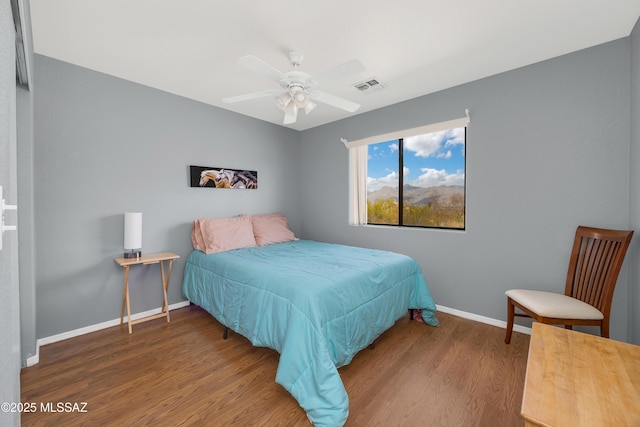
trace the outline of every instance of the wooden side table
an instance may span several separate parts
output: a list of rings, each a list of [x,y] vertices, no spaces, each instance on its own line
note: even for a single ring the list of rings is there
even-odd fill
[[[121,325],[123,325],[125,305],[127,310],[127,321],[130,335],[132,332],[132,325],[162,317],[166,317],[168,323],[170,321],[167,294],[173,260],[179,258],[179,255],[169,252],[146,254],[136,258],[128,258],[120,257],[114,258],[115,262],[124,268],[124,288],[121,315]],[[129,270],[131,265],[149,265],[152,264],[159,264],[161,270],[163,297],[163,304],[160,313],[131,321],[131,315],[129,291]],[[165,261],[168,261],[167,269],[165,274]]]
[[[522,407],[522,413],[526,427],[548,426],[565,427],[640,426],[640,347],[630,344],[549,325],[533,322]]]

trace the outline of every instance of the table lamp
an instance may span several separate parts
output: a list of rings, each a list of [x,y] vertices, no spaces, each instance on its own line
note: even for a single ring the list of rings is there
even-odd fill
[[[142,213],[128,212],[124,212],[124,258],[137,258],[141,256],[142,238]]]

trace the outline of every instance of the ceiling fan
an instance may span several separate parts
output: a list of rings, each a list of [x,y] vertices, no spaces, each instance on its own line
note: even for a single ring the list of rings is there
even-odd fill
[[[281,86],[277,89],[270,89],[238,96],[224,98],[222,102],[231,103],[245,101],[268,96],[274,96],[276,100],[276,106],[284,112],[283,124],[292,124],[296,122],[298,110],[302,109],[308,115],[317,105],[315,101],[336,107],[349,112],[355,112],[361,105],[345,99],[317,90],[318,82],[329,81],[339,77],[364,71],[364,67],[358,60],[351,60],[318,74],[315,79],[299,69],[304,57],[303,53],[297,51],[289,52],[289,59],[292,65],[292,70],[284,73],[257,57],[252,55],[243,56],[237,60],[240,65],[249,70],[275,81]]]

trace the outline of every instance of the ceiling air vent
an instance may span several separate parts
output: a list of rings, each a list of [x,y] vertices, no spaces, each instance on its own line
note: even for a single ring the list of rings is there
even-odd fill
[[[353,85],[359,92],[363,93],[367,93],[376,92],[385,88],[386,84],[379,79],[375,77],[371,77],[371,78],[364,80]]]

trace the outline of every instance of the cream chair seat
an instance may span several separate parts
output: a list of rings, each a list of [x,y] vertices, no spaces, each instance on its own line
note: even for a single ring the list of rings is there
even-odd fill
[[[536,313],[541,316],[550,318],[567,319],[600,320],[605,317],[598,309],[580,300],[561,294],[550,292],[532,290],[516,289],[506,291],[506,296],[516,303]]]

